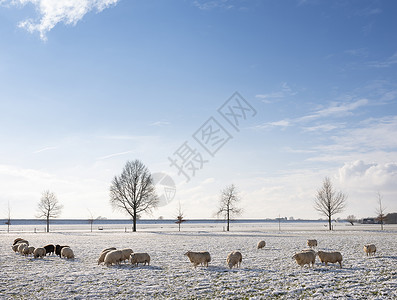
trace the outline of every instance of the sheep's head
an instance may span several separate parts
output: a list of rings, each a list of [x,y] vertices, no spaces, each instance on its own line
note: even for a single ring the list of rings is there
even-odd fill
[[[183,255],[188,256],[190,256],[188,255],[192,252],[190,251],[187,252]]]

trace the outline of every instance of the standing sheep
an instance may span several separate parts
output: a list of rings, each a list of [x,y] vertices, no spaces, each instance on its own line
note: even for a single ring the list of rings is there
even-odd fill
[[[130,256],[130,260],[131,264],[138,266],[139,263],[143,263],[145,266],[147,262],[148,266],[150,263],[150,258],[149,254],[145,253],[132,253]]]
[[[104,249],[101,253],[99,258],[98,261],[98,265],[104,262],[105,257],[107,253],[111,251],[115,250],[117,249]]]
[[[46,249],[46,255],[49,254],[53,253],[52,254],[55,252],[55,246],[50,244],[43,247],[44,248]]]
[[[44,248],[40,247],[38,248],[36,248],[33,253],[33,255],[35,259],[41,257],[39,258],[43,258],[45,256],[46,252]]]
[[[307,242],[307,246],[311,248],[316,247],[317,247],[317,240],[315,239],[308,239]]]
[[[302,252],[296,253],[292,258],[296,260],[297,264],[301,266],[301,269],[306,263],[310,268],[310,264],[313,268],[315,261],[315,256],[316,258],[314,251],[304,251]]]
[[[119,264],[121,260],[122,256],[122,251],[120,250],[112,250],[105,254],[104,262],[106,266]]]
[[[30,246],[26,247],[23,249],[23,253],[26,257],[27,256],[31,254],[33,255],[35,248],[36,247]]]
[[[201,264],[208,267],[208,263],[211,261],[211,257],[209,253],[210,252],[195,252],[189,251],[185,253],[185,254],[193,265],[195,267],[200,264]]]
[[[57,244],[55,247],[55,254],[59,256],[60,258],[61,256],[61,252],[62,248],[66,247],[70,247],[68,246],[61,246]]]
[[[265,247],[266,246],[266,242],[262,240],[263,241],[259,241],[257,245],[257,249],[261,249]]]
[[[61,257],[64,257],[68,259],[75,259],[74,254],[71,248],[67,247],[63,247],[61,251]]]
[[[333,263],[339,263],[341,268],[342,268],[342,260],[343,260],[342,256],[340,252],[330,252],[318,251],[317,254],[319,257],[321,262],[326,264],[325,265],[327,266],[328,262]]]
[[[242,254],[238,251],[234,251],[230,253],[229,253],[227,257],[227,264],[231,270],[234,267],[232,266],[237,266],[238,269],[241,265],[242,259]]]
[[[375,255],[376,251],[376,246],[373,244],[366,244],[368,245],[364,245],[364,252],[365,252],[367,256]]]
[[[25,247],[27,247],[29,246],[25,243],[19,243],[18,246],[18,252],[21,254],[23,254],[23,251]]]
[[[130,256],[133,252],[133,250],[131,249],[126,248],[128,249],[122,249],[121,252],[122,250],[122,255],[121,260],[122,262],[130,259]]]

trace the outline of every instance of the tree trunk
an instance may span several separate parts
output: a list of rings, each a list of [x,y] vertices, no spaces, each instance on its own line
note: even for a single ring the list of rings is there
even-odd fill
[[[49,231],[49,217],[48,215],[46,220],[47,226],[47,234]]]
[[[136,209],[134,209],[133,218],[133,232],[136,232],[136,224],[137,216]]]
[[[329,221],[329,229],[331,232],[332,228],[332,225],[331,214],[329,217],[328,223]]]
[[[230,211],[228,207],[227,212],[227,231],[229,231],[229,225],[230,215]]]
[[[179,228],[179,232],[180,231],[180,227],[181,223],[178,224]]]

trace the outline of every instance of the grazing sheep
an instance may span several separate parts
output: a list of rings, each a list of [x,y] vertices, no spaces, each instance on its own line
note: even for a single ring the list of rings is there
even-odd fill
[[[368,255],[372,256],[370,255],[375,255],[376,251],[376,246],[373,244],[368,244],[364,246],[364,251],[368,257]]]
[[[317,254],[319,256],[320,260],[323,264],[323,261],[327,267],[328,262],[333,263],[339,263],[341,268],[342,268],[342,260],[343,260],[342,256],[340,252],[330,252],[318,251]]]
[[[307,246],[311,248],[316,247],[317,247],[317,240],[315,239],[308,239],[307,242]]]
[[[63,247],[61,251],[61,257],[64,257],[68,259],[75,259],[74,254],[71,248],[67,247]]]
[[[27,240],[20,238],[16,238],[13,243],[13,245],[19,244],[20,243],[24,243],[28,245],[29,245],[29,242]]]
[[[101,253],[99,258],[98,261],[98,265],[104,262],[105,257],[108,252],[112,251],[114,250],[109,249],[104,249]],[[117,249],[113,249],[115,250]]]
[[[27,247],[29,246],[25,243],[19,243],[18,246],[18,252],[21,254],[23,254],[23,251],[25,247]]]
[[[301,266],[301,269],[306,263],[310,268],[310,264],[313,268],[315,261],[315,256],[316,258],[314,251],[304,251],[302,252],[296,253],[292,258],[296,260],[297,264]]]
[[[139,263],[143,263],[145,266],[147,262],[148,266],[150,263],[150,258],[149,254],[145,253],[133,253],[131,254],[130,255],[130,260],[131,264],[135,264],[137,267]]]
[[[121,252],[122,250],[122,254],[121,261],[125,261],[130,259],[130,256],[133,252],[133,250],[128,248],[126,249],[122,249]]]
[[[227,264],[231,270],[234,266],[240,267],[241,266],[242,258],[242,254],[238,251],[234,251],[230,253],[229,253],[227,257]]]
[[[55,246],[50,244],[43,247],[44,248],[46,249],[46,254],[51,254],[52,252],[52,255],[55,251]]]
[[[16,245],[12,245],[12,249],[14,252],[18,252],[18,250],[19,244],[14,244]]]
[[[70,247],[65,245],[63,246],[61,246],[57,244],[55,247],[55,254],[59,256],[60,258],[61,256],[61,252],[62,248],[66,247]]]
[[[40,247],[38,248],[36,248],[33,253],[33,255],[35,259],[39,257],[42,258],[45,256],[46,252],[44,248]]]
[[[201,264],[208,267],[208,263],[211,261],[211,257],[209,253],[210,252],[195,252],[189,251],[185,253],[185,254],[193,265],[195,267],[200,264]]]
[[[259,241],[257,245],[257,249],[261,249],[265,247],[266,246],[266,242],[264,241]]]
[[[26,257],[27,256],[31,254],[33,255],[35,248],[36,247],[30,246],[26,247],[23,249],[23,253]]]
[[[105,265],[108,266],[114,264],[119,264],[121,260],[122,256],[122,251],[120,250],[112,250],[107,253],[106,254],[104,260]]]

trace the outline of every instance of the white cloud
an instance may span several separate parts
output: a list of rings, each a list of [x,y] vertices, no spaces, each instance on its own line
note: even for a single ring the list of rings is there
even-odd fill
[[[95,11],[100,12],[111,5],[115,5],[119,0],[14,0],[8,2],[11,4],[17,6],[24,6],[29,4],[33,5],[40,16],[36,19],[30,18],[20,22],[18,26],[27,30],[32,33],[35,32],[39,32],[41,40],[47,40],[46,34],[51,30],[59,23],[63,23],[69,25],[76,25],[85,15],[91,11]]]
[[[111,154],[104,156],[98,158],[98,160],[102,160],[111,158],[124,155],[132,153],[134,153],[134,151],[123,151],[125,152],[120,152]]]
[[[156,121],[158,122],[154,122],[149,125],[152,126],[156,126],[161,127],[166,126],[171,124],[170,122],[166,121]]]
[[[234,8],[234,5],[230,3],[232,2],[229,0],[202,0],[198,1],[198,0],[193,2],[194,6],[195,6],[202,10],[208,10],[217,8],[228,9]]]
[[[368,105],[369,101],[366,99],[360,99],[353,102],[335,102],[331,103],[328,107],[317,110],[304,116],[289,120],[285,119],[277,121],[269,122],[259,125],[254,128],[259,129],[267,129],[275,127],[279,127],[283,128],[303,123],[309,123],[316,120],[320,119],[322,120],[327,117],[339,118],[354,115],[353,111],[363,106]],[[325,124],[315,124],[314,126],[310,126],[304,127],[304,130],[312,132],[315,131],[327,132],[344,127],[344,124],[327,123]]]
[[[58,148],[56,147],[45,147],[43,148],[33,152],[35,154],[51,150],[54,150]]]
[[[393,55],[383,60],[377,61],[373,61],[368,63],[368,64],[370,67],[381,68],[387,68],[392,66],[396,64],[397,64],[397,53],[396,51]]]
[[[288,97],[289,96],[293,96],[297,94],[297,92],[292,89],[287,83],[288,82],[282,82],[281,85],[280,90],[278,91],[265,94],[259,94],[254,97],[259,98],[265,103],[268,104],[279,101],[284,98]]]
[[[297,119],[298,122],[303,122],[330,116],[335,117],[343,117],[354,114],[352,112],[360,107],[368,104],[370,102],[366,99],[361,99],[354,102],[347,103],[341,102],[333,102],[330,106],[323,109],[318,110],[312,113]]]

